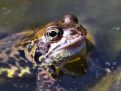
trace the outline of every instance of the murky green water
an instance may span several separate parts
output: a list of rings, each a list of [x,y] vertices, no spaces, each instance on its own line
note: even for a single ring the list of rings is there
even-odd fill
[[[80,88],[84,91],[115,91],[121,91],[121,81],[120,83],[121,77],[120,73],[121,69],[120,67],[121,65],[121,0],[58,0],[51,0],[53,1],[47,0],[0,0],[0,38],[2,38],[11,34],[15,32],[21,31],[27,28],[32,27],[30,28],[35,27],[46,23],[49,21],[56,20],[60,18],[65,14],[72,14],[76,15],[79,19],[79,22],[82,24],[89,30],[93,33],[96,42],[96,46],[98,51],[98,55],[97,52],[94,57],[92,57],[91,61],[93,61],[89,67],[89,71],[86,75],[86,76],[82,77]],[[35,89],[33,81],[31,81],[32,79],[29,80],[25,82],[21,80],[15,83],[8,84],[2,85],[0,83],[0,91],[27,91],[29,90],[27,89],[32,89],[28,91],[33,91]],[[26,88],[24,84],[28,84],[26,86]],[[92,66],[95,65],[97,66]]]

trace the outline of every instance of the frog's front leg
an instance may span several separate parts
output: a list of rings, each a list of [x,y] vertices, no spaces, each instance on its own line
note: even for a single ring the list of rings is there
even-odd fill
[[[65,91],[65,89],[60,86],[55,84],[57,80],[56,78],[59,76],[55,73],[54,74],[55,69],[54,66],[52,66],[50,67],[48,68],[50,69],[46,68],[38,68],[37,78],[36,82],[37,80],[37,87],[38,87],[36,91]],[[52,77],[52,74],[55,75],[57,75]],[[51,72],[48,71],[51,70]],[[51,77],[50,75],[51,73]]]

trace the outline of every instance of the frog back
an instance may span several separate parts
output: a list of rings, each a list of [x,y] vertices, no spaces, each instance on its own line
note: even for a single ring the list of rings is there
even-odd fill
[[[0,40],[0,75],[7,77],[13,78],[14,77],[21,77],[32,74],[33,69],[35,68],[34,65],[35,65],[34,61],[30,60],[26,57],[25,52],[27,50],[23,49],[21,49],[23,48],[16,45],[19,44],[27,40],[27,39],[32,37],[34,33],[32,30],[27,30],[29,31],[24,31],[19,33],[13,34],[7,37]]]

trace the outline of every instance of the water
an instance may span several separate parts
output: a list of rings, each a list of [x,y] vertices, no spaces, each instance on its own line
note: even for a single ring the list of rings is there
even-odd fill
[[[61,0],[59,1],[55,0],[49,1],[51,0],[43,0],[45,1],[37,0],[19,0],[21,1],[15,0],[10,0],[12,1],[6,0],[0,0],[0,38],[2,38],[16,32],[18,32],[30,27],[31,28],[47,23],[48,21],[52,21],[60,19],[65,14],[72,14],[76,15],[79,19],[80,24],[84,25],[84,27],[90,31],[91,31],[94,36],[96,43],[97,51],[90,60],[89,66],[88,73],[80,78],[72,79],[71,77],[67,82],[71,80],[76,81],[80,80],[81,81],[72,86],[77,91],[81,88],[82,91],[120,91],[120,86],[121,82],[120,82],[121,60],[121,0],[68,0]],[[20,91],[18,90],[27,91],[33,91],[35,88],[31,80],[35,79],[31,79],[24,84],[26,84],[30,85],[27,87],[22,87],[23,84],[22,79],[20,82],[14,83],[15,82],[10,80],[11,84],[5,84],[4,86],[0,87],[0,91],[12,91]],[[61,86],[63,86],[67,83],[60,83]],[[68,85],[66,88],[72,89]],[[65,80],[66,78],[66,77],[62,79],[60,80]],[[77,86],[79,87],[80,85],[80,88],[76,88]],[[114,81],[111,79],[115,79]],[[15,84],[17,84],[17,88],[16,86]]]

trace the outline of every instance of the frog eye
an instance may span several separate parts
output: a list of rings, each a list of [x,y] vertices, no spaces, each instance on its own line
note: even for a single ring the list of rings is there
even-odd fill
[[[62,34],[62,30],[57,28],[52,28],[48,30],[47,33],[47,37],[50,41],[54,41],[58,39],[59,39]]]

